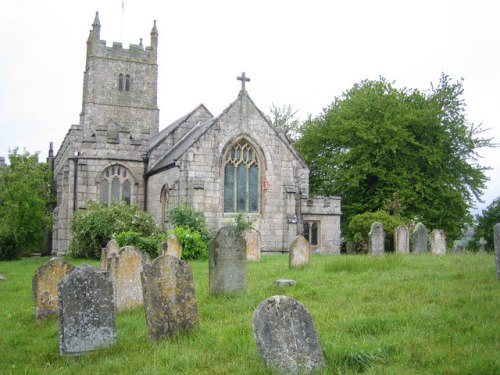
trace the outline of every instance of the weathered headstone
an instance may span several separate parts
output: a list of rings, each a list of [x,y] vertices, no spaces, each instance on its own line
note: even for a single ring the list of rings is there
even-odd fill
[[[121,248],[118,254],[113,254],[108,260],[108,268],[109,276],[113,284],[115,303],[117,311],[122,311],[143,305],[143,298],[141,280],[141,274],[144,264],[149,263],[149,258],[146,254],[139,252],[134,246],[126,246]]]
[[[369,234],[368,253],[372,255],[383,255],[385,251],[385,234],[384,229],[382,223],[376,222],[372,224]]]
[[[118,254],[118,253],[120,249],[118,244],[116,240],[112,239],[107,243],[106,247],[102,249],[101,253],[100,264],[100,268],[107,270],[108,268],[108,264],[109,260],[113,254]]]
[[[58,283],[67,275],[74,270],[74,266],[66,262],[60,258],[51,258],[48,262],[41,266],[36,270],[32,280],[32,288],[35,305],[35,317],[36,321],[40,321],[52,315],[58,315],[59,311],[58,294]]]
[[[436,229],[431,232],[430,239],[431,252],[435,255],[446,255],[446,238],[444,232],[441,230]]]
[[[427,230],[423,224],[421,223],[417,223],[414,229],[412,234],[413,238],[413,253],[416,254],[420,254],[428,252],[428,234]]]
[[[115,318],[116,312],[113,293],[113,287],[107,272],[98,268],[85,265],[76,268],[59,282],[58,295],[60,311],[59,318],[59,349],[61,355],[76,355],[114,344],[116,340]]]
[[[487,243],[487,242],[484,237],[481,237],[478,243],[479,245],[479,251],[484,253],[486,250],[485,251],[485,246]]]
[[[141,275],[144,300],[145,313],[149,336],[154,340],[169,336],[178,331],[189,332],[197,323],[197,304],[195,295],[194,282],[191,268],[186,262],[170,255],[162,255],[155,260],[152,264],[145,264]]]
[[[253,315],[253,334],[262,359],[267,367],[286,373],[310,373],[325,366],[325,360],[311,315],[304,306],[294,299],[286,296],[273,296],[259,304]]]
[[[245,240],[241,234],[232,226],[225,226],[220,228],[215,237],[209,243],[209,289],[212,294],[223,292],[231,292],[241,290],[246,288],[247,279],[246,256],[246,247]]]
[[[254,228],[247,229],[243,232],[243,236],[246,241],[246,254],[247,260],[254,261],[260,261],[261,257],[261,241],[260,232]]]
[[[296,285],[296,281],[295,280],[287,279],[278,279],[274,281],[274,284],[279,287],[285,287],[294,286]]]
[[[464,251],[464,246],[461,240],[455,240],[453,244],[452,251],[454,253],[460,253]]]
[[[494,246],[495,250],[496,266],[497,279],[499,279],[500,281],[500,223],[496,223],[493,229],[494,231]]]
[[[309,262],[310,247],[309,243],[305,237],[298,235],[292,242],[289,247],[289,268],[299,268],[307,266]]]
[[[348,241],[346,244],[346,253],[349,254],[353,254],[355,253],[354,248],[354,242],[352,241]]]
[[[162,255],[170,255],[176,257],[177,259],[181,259],[182,255],[182,246],[179,240],[174,234],[170,234],[163,245],[163,248]]]
[[[410,245],[408,228],[405,226],[398,226],[395,230],[394,235],[394,239],[395,253],[398,254],[408,254],[410,251]]]

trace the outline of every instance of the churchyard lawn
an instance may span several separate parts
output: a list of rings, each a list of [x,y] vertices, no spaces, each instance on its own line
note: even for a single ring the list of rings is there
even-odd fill
[[[328,365],[320,374],[350,373],[382,374],[500,374],[500,281],[496,280],[494,255],[464,254],[438,257],[429,255],[387,255],[375,257],[356,255],[326,256],[312,255],[308,266],[302,269],[289,269],[288,255],[264,255],[260,263],[248,262],[247,290],[215,295],[209,294],[207,261],[190,262],[194,275],[199,318],[199,323],[190,334],[179,334],[167,340],[152,341],[148,335],[143,308],[116,314],[117,342],[114,346],[76,357],[59,356],[58,323],[56,317],[37,325],[35,321],[31,279],[36,269],[50,258],[33,258],[9,262],[0,262],[0,272],[8,279],[0,282],[0,374],[11,374],[272,374],[263,365],[252,334],[252,315],[257,306],[268,297],[275,295],[287,295],[296,299],[306,307],[312,315]],[[275,279],[294,279],[297,285],[290,287],[274,286]],[[97,266],[97,262],[65,258],[73,265],[89,264]]]

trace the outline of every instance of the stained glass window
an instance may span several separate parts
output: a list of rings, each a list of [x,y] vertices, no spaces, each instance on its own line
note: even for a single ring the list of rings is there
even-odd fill
[[[122,166],[114,165],[107,168],[103,171],[99,189],[100,193],[100,200],[107,205],[114,201],[124,201],[128,204],[132,204],[132,184],[129,178],[131,174]]]

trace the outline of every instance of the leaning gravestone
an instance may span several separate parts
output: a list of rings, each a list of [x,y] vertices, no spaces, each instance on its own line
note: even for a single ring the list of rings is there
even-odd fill
[[[255,229],[251,228],[247,229],[243,232],[243,236],[246,241],[246,254],[247,260],[259,262],[261,258],[261,241],[260,232]]]
[[[246,247],[245,240],[241,234],[232,226],[225,226],[220,228],[215,237],[209,243],[209,289],[212,294],[223,292],[232,292],[244,289],[246,288],[247,273],[246,266]]]
[[[147,326],[150,338],[154,340],[169,336],[178,331],[189,332],[197,323],[197,304],[195,294],[193,275],[190,266],[184,261],[169,255],[162,255],[155,260],[152,264],[145,264],[141,275]]]
[[[431,232],[430,237],[430,245],[432,254],[437,255],[446,255],[446,238],[444,232],[441,230],[436,229]]]
[[[77,355],[116,343],[115,308],[112,284],[106,271],[93,267],[84,265],[77,268],[58,283],[58,296],[60,309],[59,320],[59,349],[61,355]]]
[[[286,373],[309,373],[325,366],[325,360],[311,315],[304,306],[294,299],[286,296],[273,296],[259,304],[253,315],[253,333],[260,354],[267,367]]]
[[[133,246],[126,246],[119,250],[119,254],[113,254],[108,260],[108,270],[109,276],[113,284],[115,303],[117,311],[122,311],[135,308],[143,304],[143,298],[141,280],[141,274],[144,264],[149,263],[149,257],[145,254],[140,252]]]
[[[423,224],[421,223],[417,223],[414,229],[412,234],[413,238],[413,253],[416,254],[420,254],[428,252],[428,237],[427,230]]]
[[[289,268],[299,268],[307,266],[309,262],[310,247],[309,243],[305,237],[298,235],[292,242],[289,247]]]
[[[497,279],[500,279],[500,223],[497,223],[494,227],[494,246],[495,250],[496,266]]]
[[[118,244],[116,240],[112,239],[107,243],[106,247],[102,249],[101,253],[100,264],[100,268],[107,270],[108,268],[108,264],[109,260],[113,254],[118,254],[118,253],[120,249]]]
[[[182,255],[182,246],[179,240],[174,234],[170,234],[167,238],[165,243],[163,244],[163,248],[162,255],[170,255],[176,257],[177,259],[181,259]]]
[[[36,321],[40,321],[52,315],[58,315],[59,311],[58,296],[57,291],[58,283],[67,275],[74,270],[74,266],[66,262],[60,258],[51,258],[48,262],[41,266],[36,270],[32,280],[32,287],[35,305],[35,317]]]
[[[372,224],[369,234],[368,253],[372,255],[383,255],[385,251],[385,234],[384,229],[382,223],[376,222]]]
[[[408,228],[405,226],[398,226],[395,230],[394,235],[394,239],[395,253],[398,254],[407,254],[410,252],[409,237]]]

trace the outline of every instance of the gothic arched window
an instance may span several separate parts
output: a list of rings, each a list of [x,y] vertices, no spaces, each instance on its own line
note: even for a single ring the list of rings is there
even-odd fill
[[[246,140],[239,140],[231,149],[225,162],[224,169],[224,212],[228,213],[237,212],[244,212],[255,213],[259,212],[260,183],[259,170],[259,166],[256,153],[253,147]]]
[[[103,172],[100,184],[100,200],[104,203],[109,205],[112,201],[124,201],[128,204],[131,204],[132,192],[132,185],[130,172],[125,167],[118,165],[114,165],[109,167]]]
[[[308,241],[311,245],[318,245],[318,239],[319,223],[315,221],[311,222],[310,221],[306,221],[305,223],[304,221],[304,236]]]

